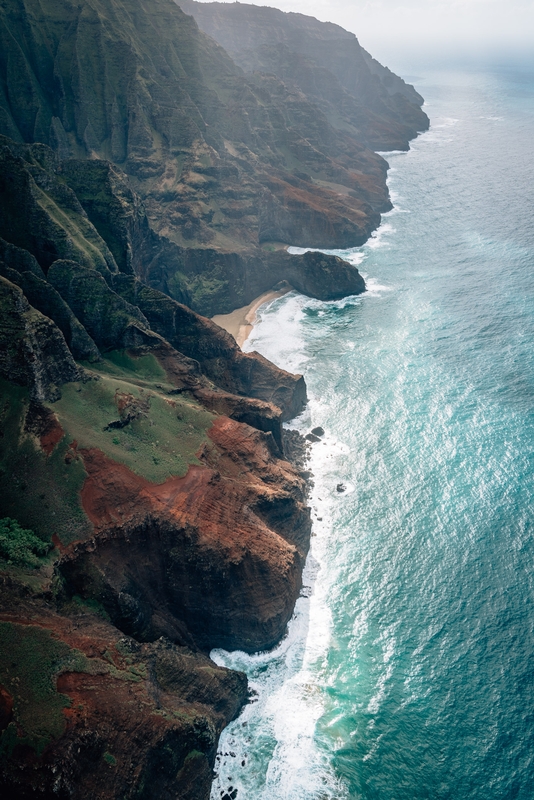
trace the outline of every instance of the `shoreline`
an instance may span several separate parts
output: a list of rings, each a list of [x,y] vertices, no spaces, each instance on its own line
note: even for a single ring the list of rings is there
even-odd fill
[[[257,319],[257,312],[261,306],[283,296],[293,289],[288,284],[286,287],[277,290],[273,289],[263,293],[246,306],[236,309],[228,314],[223,314],[215,315],[210,319],[233,336],[241,349],[252,331]]]

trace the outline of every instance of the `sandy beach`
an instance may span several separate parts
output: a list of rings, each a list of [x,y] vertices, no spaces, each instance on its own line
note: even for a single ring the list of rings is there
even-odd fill
[[[257,311],[263,305],[291,291],[290,285],[279,290],[271,290],[262,294],[254,300],[248,305],[235,310],[228,314],[220,315],[216,315],[211,319],[235,338],[238,345],[242,347],[252,330],[257,318]]]

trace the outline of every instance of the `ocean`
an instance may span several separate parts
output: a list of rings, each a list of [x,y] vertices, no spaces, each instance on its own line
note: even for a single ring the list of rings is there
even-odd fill
[[[405,153],[388,153],[389,185],[395,208],[364,247],[335,252],[356,264],[367,281],[368,293],[336,302],[322,302],[291,293],[264,307],[246,349],[256,349],[282,367],[306,375],[310,404],[302,416],[288,425],[305,433],[318,424],[326,430],[322,441],[313,445],[311,458],[313,537],[301,596],[286,637],[275,651],[254,655],[213,651],[216,662],[246,671],[255,696],[222,736],[211,800],[509,800],[532,800],[534,786],[534,65],[506,64],[464,68],[422,68],[412,79],[425,98],[432,127]]]

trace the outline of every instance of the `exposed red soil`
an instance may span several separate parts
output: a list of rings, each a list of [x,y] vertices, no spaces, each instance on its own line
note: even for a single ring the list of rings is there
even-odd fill
[[[104,531],[116,526],[131,527],[146,518],[171,520],[177,529],[194,528],[198,534],[197,546],[199,550],[205,547],[215,550],[228,561],[238,562],[253,554],[285,571],[291,569],[295,561],[295,548],[267,526],[252,510],[249,504],[255,498],[234,480],[223,478],[220,473],[207,467],[191,466],[186,476],[171,478],[159,485],[153,484],[132,472],[126,467],[110,460],[99,450],[82,451],[88,476],[81,491],[83,508],[97,531]],[[222,458],[233,466],[235,478],[244,471],[241,465],[232,464],[232,458]]]
[[[136,797],[148,784],[157,796],[194,800],[201,785],[203,796],[208,794],[218,733],[235,716],[245,699],[246,681],[243,675],[217,667],[204,656],[163,642],[141,645],[121,638],[122,650],[117,647],[121,635],[113,626],[89,614],[82,614],[69,618],[57,614],[37,601],[23,600],[13,615],[0,614],[0,619],[52,630],[54,637],[87,656],[87,671],[60,673],[55,688],[71,700],[64,712],[66,724],[63,734],[39,756],[29,749],[18,748],[16,766],[6,757],[3,772],[12,777],[22,797],[30,787],[38,794],[65,796],[77,800],[96,798],[107,800],[118,797]],[[13,697],[0,686],[0,730],[4,729],[13,717]],[[189,768],[187,758],[192,751],[198,752],[194,770]]]
[[[153,516],[163,516],[170,518],[182,527],[189,524],[199,528],[209,537],[214,537],[232,557],[243,552],[251,538],[258,539],[259,532],[269,540],[279,537],[251,512],[250,505],[254,498],[251,494],[275,495],[297,489],[303,492],[303,481],[288,463],[274,458],[256,430],[222,416],[217,418],[208,434],[217,448],[204,453],[206,459],[215,469],[204,466],[191,466],[184,477],[173,477],[161,484],[154,484],[105,456],[101,451],[94,449],[81,451],[88,476],[84,484],[81,495],[83,508],[98,532],[111,527],[128,525],[145,517],[148,512]],[[264,542],[263,547],[271,550],[270,545]]]
[[[184,477],[172,477],[157,486],[94,449],[80,451],[88,475],[81,493],[82,506],[95,528],[95,539],[72,546],[62,561],[63,572],[74,593],[103,598],[113,619],[128,632],[143,639],[165,635],[184,642],[194,641],[205,650],[218,646],[260,649],[271,646],[283,633],[300,590],[302,566],[309,542],[310,522],[304,496],[304,482],[291,465],[272,454],[276,449],[272,436],[222,416],[217,418],[209,432],[210,442],[201,449],[202,466],[191,466]]]
[[[48,457],[53,451],[55,447],[63,438],[64,432],[55,414],[45,406],[38,403],[32,402],[28,409],[25,422],[25,427],[26,431],[35,435],[38,439],[42,449]]]
[[[47,455],[50,455],[53,451],[55,447],[61,440],[63,438],[64,432],[58,421],[56,419],[56,424],[51,427],[45,434],[41,435],[40,440],[41,447]]]

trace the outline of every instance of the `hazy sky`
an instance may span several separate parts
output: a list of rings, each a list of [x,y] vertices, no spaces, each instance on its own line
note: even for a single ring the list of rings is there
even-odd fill
[[[378,57],[385,55],[401,41],[408,47],[414,46],[418,49],[451,48],[461,52],[467,48],[473,48],[484,50],[531,49],[534,57],[534,0],[403,0],[287,0],[247,0],[257,5],[270,5],[286,11],[296,11],[315,16],[321,20],[335,22],[356,33],[362,45]]]

